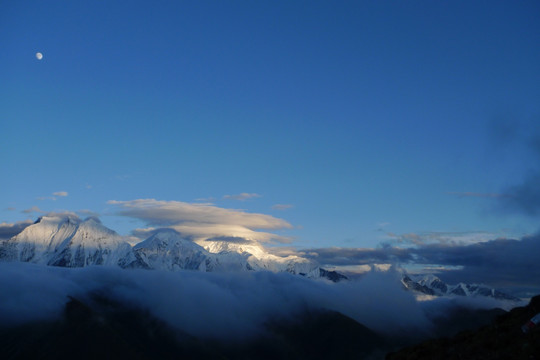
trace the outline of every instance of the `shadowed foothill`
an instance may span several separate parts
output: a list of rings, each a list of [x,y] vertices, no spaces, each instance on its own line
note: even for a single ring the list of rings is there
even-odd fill
[[[417,359],[520,359],[526,360],[540,359],[540,327],[535,327],[525,334],[521,327],[540,311],[540,295],[532,298],[527,306],[515,308],[508,312],[497,317],[494,322],[479,329],[461,332],[452,337],[425,341],[421,344],[387,355],[386,360]]]

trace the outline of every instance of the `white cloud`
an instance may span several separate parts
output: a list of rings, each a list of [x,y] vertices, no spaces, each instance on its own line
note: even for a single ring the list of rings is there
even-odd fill
[[[107,203],[120,207],[119,214],[145,221],[151,227],[169,227],[173,228],[185,236],[198,240],[202,240],[220,236],[237,237],[264,242],[275,240],[281,242],[289,242],[288,238],[274,234],[260,231],[259,230],[275,230],[293,227],[287,221],[269,215],[254,213],[248,213],[241,210],[227,209],[207,204],[189,203],[177,201],[163,201],[152,199],[139,199],[128,201],[120,201],[112,200]]]
[[[64,210],[62,211],[57,211],[47,212],[46,215],[47,217],[51,217],[68,218],[76,219],[80,220],[78,216],[75,212]]]
[[[277,241],[283,243],[288,243],[292,240],[287,237],[281,236],[271,233],[252,230],[242,225],[226,224],[214,224],[192,223],[186,223],[182,224],[169,226],[182,234],[190,236],[195,240],[202,240],[219,237],[237,237],[262,242],[266,242]]]
[[[244,201],[253,198],[257,198],[262,197],[262,196],[256,193],[239,193],[241,194],[229,195],[225,195],[224,194],[223,199],[230,200],[235,200]]]
[[[279,246],[275,247],[269,247],[265,250],[270,253],[277,256],[283,257],[292,256],[290,255],[297,256],[299,255],[299,250],[295,247],[289,246]]]
[[[347,276],[351,276],[351,274],[364,274],[373,270],[374,269],[387,271],[390,265],[388,264],[388,268],[380,268],[377,266],[381,264],[377,264],[369,265],[365,264],[363,265],[351,265],[335,266],[331,268],[333,270],[342,273],[346,274]],[[383,265],[387,265],[387,264],[383,264]]]
[[[66,197],[68,196],[68,192],[64,191],[57,191],[59,192],[54,192],[53,195],[59,197]]]

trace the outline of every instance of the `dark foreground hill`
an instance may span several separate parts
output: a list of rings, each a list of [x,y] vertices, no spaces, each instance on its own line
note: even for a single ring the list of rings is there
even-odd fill
[[[52,359],[56,360],[69,359],[282,359],[351,359],[384,358],[386,344],[383,338],[357,322],[339,313],[327,311],[307,311],[293,319],[276,319],[268,323],[265,334],[245,340],[227,341],[195,338],[184,333],[180,333],[141,309],[130,309],[125,306],[103,298],[82,301],[72,298],[66,305],[62,318],[54,321],[33,323],[20,326],[0,329],[0,352],[2,359]]]
[[[247,334],[243,340],[198,338],[180,331],[153,316],[150,312],[115,301],[104,295],[95,293],[80,299],[71,298],[66,304],[62,316],[55,320],[34,322],[23,325],[7,327],[0,324],[0,359],[131,359],[363,359],[384,359],[387,353],[419,342],[427,337],[452,336],[465,329],[474,329],[493,322],[496,317],[505,312],[501,310],[469,310],[456,307],[445,312],[445,317],[431,317],[436,326],[427,334],[406,332],[391,336],[378,334],[354,320],[337,312],[325,310],[307,310],[287,318],[274,318],[267,321],[264,328],[256,334]],[[421,345],[392,354],[389,359],[443,358],[454,359],[455,350],[447,350],[454,340],[432,340]],[[538,341],[538,332],[533,332],[527,337],[520,332],[521,325],[533,315],[534,310],[532,306],[516,309],[497,319],[499,330],[508,332],[510,337],[525,339],[531,351],[535,349],[532,341]],[[473,338],[477,350],[493,341],[500,341],[488,334],[480,342]],[[461,332],[455,339],[470,338],[475,332]],[[475,353],[462,358],[498,358],[479,356]],[[505,359],[514,358],[504,351]],[[235,323],[229,326],[234,329]]]
[[[494,322],[477,330],[463,331],[450,338],[443,338],[426,341],[418,345],[401,350],[387,355],[386,360],[409,359],[507,359],[525,360],[540,359],[540,326],[536,326],[527,334],[522,332],[521,327],[540,311],[540,296],[535,296],[526,307],[519,307],[497,317]]]

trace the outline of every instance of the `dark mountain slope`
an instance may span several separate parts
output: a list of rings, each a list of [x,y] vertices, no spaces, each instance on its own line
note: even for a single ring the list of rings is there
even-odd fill
[[[527,334],[521,332],[521,327],[535,315],[540,312],[540,296],[535,296],[526,307],[515,308],[505,314],[498,316],[494,322],[475,331],[463,331],[451,338],[444,338],[426,341],[418,345],[404,349],[387,355],[387,360],[402,359],[503,359],[540,359],[540,327],[538,326]]]
[[[307,311],[291,319],[274,319],[266,325],[266,334],[244,340],[226,341],[196,338],[171,328],[145,311],[114,302],[101,295],[82,301],[72,298],[66,305],[62,318],[56,321],[40,322],[7,328],[0,325],[0,352],[2,359],[41,359],[45,360],[82,359],[243,359],[333,359],[384,358],[386,344],[383,338],[359,323],[339,313],[328,311]]]

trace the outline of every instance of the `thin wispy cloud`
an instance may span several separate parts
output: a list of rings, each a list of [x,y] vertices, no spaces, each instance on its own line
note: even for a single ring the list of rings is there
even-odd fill
[[[157,231],[160,229],[153,227],[149,227],[147,228],[137,228],[131,231],[131,235],[139,239],[139,241],[147,238],[151,236]]]
[[[245,212],[240,210],[228,209],[206,204],[190,203],[175,201],[164,201],[152,199],[139,199],[128,201],[120,201],[112,200],[107,203],[119,207],[118,215],[130,217],[142,220],[150,227],[171,227],[183,235],[194,240],[204,240],[221,236],[232,237],[237,237],[264,242],[272,241],[289,242],[288,238],[259,230],[275,230],[292,228],[291,224],[284,220],[269,215]]]
[[[99,217],[100,215],[100,214],[91,210],[85,209],[80,210],[76,211],[76,213],[83,216],[92,217]]]
[[[241,194],[229,195],[225,195],[224,194],[223,199],[228,200],[234,200],[243,201],[254,198],[258,198],[262,197],[262,195],[255,193],[239,193]]]
[[[198,198],[194,200],[198,203],[213,204],[213,202],[217,199],[213,197],[208,197],[204,198]]]
[[[386,228],[390,225],[392,224],[389,222],[381,222],[375,225],[377,225],[377,231],[382,232],[384,231],[384,228]]]
[[[52,195],[48,196],[38,197],[37,200],[42,200],[40,201],[47,200],[53,200],[53,201],[57,199],[57,197],[66,197],[68,196],[68,192],[66,191],[56,191],[58,192],[54,192]]]
[[[37,197],[36,199],[41,201],[50,200],[54,200],[52,201],[56,200],[56,197],[52,196],[43,196],[41,197]]]
[[[26,209],[21,212],[27,214],[36,213],[41,213],[45,212],[40,209],[40,208],[36,206],[32,206],[31,208]]]
[[[385,233],[391,240],[397,244],[410,244],[415,245],[440,244],[463,245],[488,241],[498,238],[503,238],[507,237],[507,234],[482,231],[445,232],[439,232],[434,231],[430,232],[395,234],[391,232]]]
[[[276,204],[271,207],[273,210],[277,210],[282,211],[293,208],[295,206],[291,204]]]

